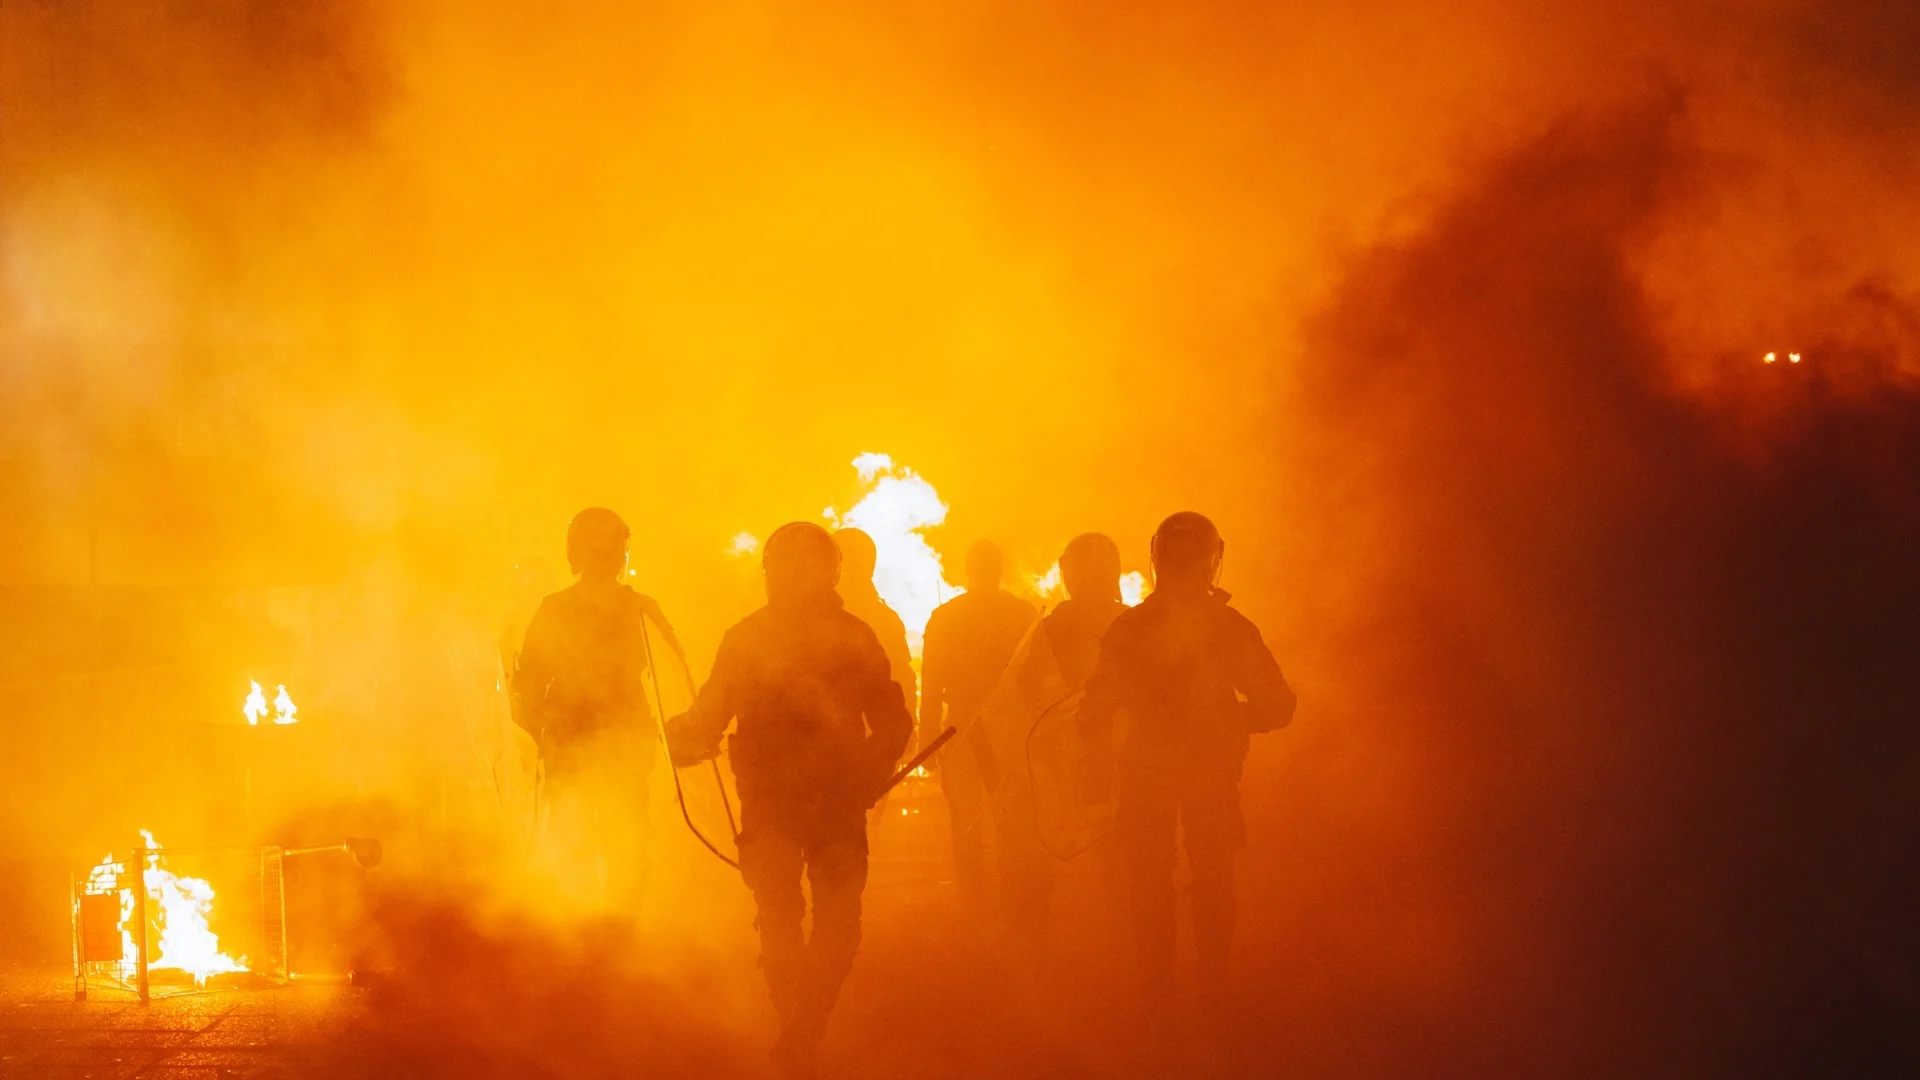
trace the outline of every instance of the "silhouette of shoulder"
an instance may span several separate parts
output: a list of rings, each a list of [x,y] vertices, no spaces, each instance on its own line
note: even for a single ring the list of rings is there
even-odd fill
[[[651,600],[624,583],[609,585],[580,581],[544,597],[537,610],[563,616],[590,610],[616,610],[622,614],[637,617],[655,606]]]
[[[938,606],[929,618],[930,625],[934,620],[949,621],[956,618],[991,617],[1013,613],[1036,618],[1039,611],[1033,604],[1011,593],[1002,590],[992,593],[966,592]]]
[[[1157,601],[1151,595],[1139,605],[1125,608],[1115,616],[1102,641],[1105,647],[1123,646],[1131,643],[1173,612],[1175,602],[1163,599]],[[1257,625],[1230,604],[1231,596],[1224,590],[1215,590],[1210,596],[1196,603],[1180,603],[1181,608],[1199,612],[1219,631],[1232,638],[1248,637],[1258,640],[1261,636]]]
[[[1136,634],[1145,626],[1152,621],[1153,614],[1144,603],[1131,607],[1127,607],[1116,615],[1110,624],[1103,638],[1103,642],[1125,640]]]
[[[877,653],[884,665],[885,655],[876,632],[863,620],[840,606],[823,607],[808,614],[808,619],[819,620],[814,630],[823,630],[832,635],[835,643],[864,652]],[[770,607],[761,607],[743,618],[723,635],[721,648],[757,648],[763,642],[782,633],[784,618]]]
[[[850,640],[852,646],[862,652],[871,653],[883,668],[888,666],[884,649],[876,632],[868,623],[843,607],[836,607],[830,611],[830,621],[840,635]]]
[[[905,626],[904,622],[891,606],[882,601],[871,609],[870,614],[876,619],[884,623],[890,634],[905,635]]]

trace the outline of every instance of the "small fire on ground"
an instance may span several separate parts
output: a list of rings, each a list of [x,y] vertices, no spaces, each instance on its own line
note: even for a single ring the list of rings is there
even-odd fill
[[[245,956],[236,959],[222,951],[209,923],[215,897],[214,888],[203,879],[178,875],[160,866],[160,846],[150,832],[143,829],[141,834],[149,853],[143,857],[151,950],[150,972],[178,971],[190,976],[196,985],[204,984],[210,976],[247,971]],[[135,897],[131,887],[118,888],[122,961],[130,968],[139,962],[134,928]],[[96,894],[111,893],[122,879],[126,866],[110,853],[90,872],[87,891]]]

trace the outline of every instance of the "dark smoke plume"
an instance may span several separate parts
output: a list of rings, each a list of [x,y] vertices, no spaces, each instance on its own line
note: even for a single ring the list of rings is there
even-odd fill
[[[1850,343],[1841,324],[1798,366],[1746,356],[1734,392],[1695,398],[1673,387],[1674,356],[1694,344],[1664,339],[1635,267],[1648,235],[1702,174],[1684,98],[1661,94],[1639,108],[1562,122],[1490,169],[1413,238],[1364,253],[1306,332],[1301,394],[1312,432],[1288,448],[1316,466],[1336,499],[1323,525],[1379,571],[1360,587],[1359,617],[1326,646],[1343,734],[1314,737],[1288,766],[1277,846],[1302,846],[1263,857],[1313,905],[1282,920],[1300,937],[1264,971],[1293,998],[1292,1015],[1323,1015],[1341,1034],[1301,1027],[1283,1041],[1366,1052],[1356,1071],[1406,1075],[1859,1074],[1920,1066],[1917,1015],[1914,840],[1920,839],[1920,558],[1920,399],[1911,382],[1875,377],[1920,344],[1898,301],[1862,280],[1841,302],[1885,315]],[[1774,398],[1761,429],[1744,402]],[[1337,1061],[1303,1049],[1311,1073]]]

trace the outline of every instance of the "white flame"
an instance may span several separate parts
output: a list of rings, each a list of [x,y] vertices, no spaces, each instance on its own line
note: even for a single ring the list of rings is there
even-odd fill
[[[275,710],[274,723],[281,725],[297,723],[297,707],[290,697],[284,685],[279,685],[274,703]]]
[[[251,689],[243,705],[243,714],[246,718],[249,725],[257,725],[259,721],[267,712],[267,704],[261,684],[250,680]]]
[[[899,615],[906,627],[910,652],[917,661],[927,621],[935,607],[965,591],[944,581],[941,557],[924,538],[923,531],[944,523],[948,508],[930,483],[907,466],[896,465],[887,454],[863,453],[851,462],[869,489],[854,506],[843,513],[829,506],[823,514],[835,528],[860,528],[872,537],[876,550],[875,586],[882,599]]]
[[[250,726],[257,726],[268,714],[268,703],[260,683],[250,680],[250,691],[243,704],[242,712]],[[284,684],[279,684],[272,705],[272,722],[277,725],[297,724],[298,707],[291,698]]]
[[[733,537],[727,552],[736,557],[747,557],[753,555],[759,550],[760,542],[751,532],[743,531]]]
[[[237,960],[222,952],[208,921],[215,896],[214,888],[203,879],[181,876],[159,866],[156,856],[144,856],[142,878],[149,902],[149,915],[158,931],[149,970],[179,970],[191,976],[196,984],[203,984],[210,975],[246,971],[246,957]],[[138,953],[132,929],[135,899],[131,888],[121,888],[119,925],[122,941],[122,959],[129,967],[138,963]],[[90,871],[88,891],[101,894],[112,889],[125,867],[110,854]],[[160,846],[148,829],[140,831],[148,851],[159,852]]]

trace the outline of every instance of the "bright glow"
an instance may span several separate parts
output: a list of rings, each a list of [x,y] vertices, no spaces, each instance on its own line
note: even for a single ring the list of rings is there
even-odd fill
[[[1773,352],[1767,352],[1763,358],[1763,362],[1769,364],[1777,362],[1777,355]]]
[[[258,682],[250,680],[251,689],[243,704],[243,713],[249,725],[257,725],[260,719],[267,714],[267,704],[262,687]]]
[[[1801,355],[1797,353],[1789,353],[1789,362],[1796,364],[1801,362]]]
[[[756,553],[759,549],[760,544],[757,538],[751,532],[743,531],[733,537],[727,552],[736,557],[747,557]]]
[[[1052,602],[1065,596],[1064,587],[1059,564],[1057,559],[1044,574],[1028,576],[1033,591],[1045,602]]]
[[[147,856],[143,876],[148,902],[148,915],[157,931],[149,971],[178,970],[192,977],[197,986],[212,975],[246,971],[246,957],[235,959],[222,952],[208,922],[215,896],[213,886],[201,879],[177,875],[159,866],[157,856]],[[130,968],[137,964],[138,954],[132,929],[134,898],[132,888],[121,888],[119,927],[122,939],[122,961]],[[89,872],[88,891],[101,894],[112,889],[125,866],[110,854]],[[156,852],[161,848],[149,830],[140,830],[148,851]]]
[[[1036,595],[1046,604],[1050,605],[1068,597],[1057,560],[1043,575],[1028,575],[1028,580]],[[1122,602],[1129,607],[1138,605],[1146,594],[1146,582],[1143,573],[1135,571],[1122,574],[1119,581]]]
[[[941,557],[924,538],[923,531],[944,523],[948,508],[931,484],[908,467],[896,465],[887,454],[863,453],[851,462],[869,489],[853,507],[843,512],[827,507],[824,517],[836,528],[858,527],[873,537],[877,559],[874,584],[881,597],[901,618],[906,628],[910,652],[917,662],[927,621],[935,607],[965,591],[944,581]]]
[[[297,715],[298,709],[290,697],[284,685],[279,685],[274,702],[275,713],[273,722],[278,725],[284,725],[297,723]]]

